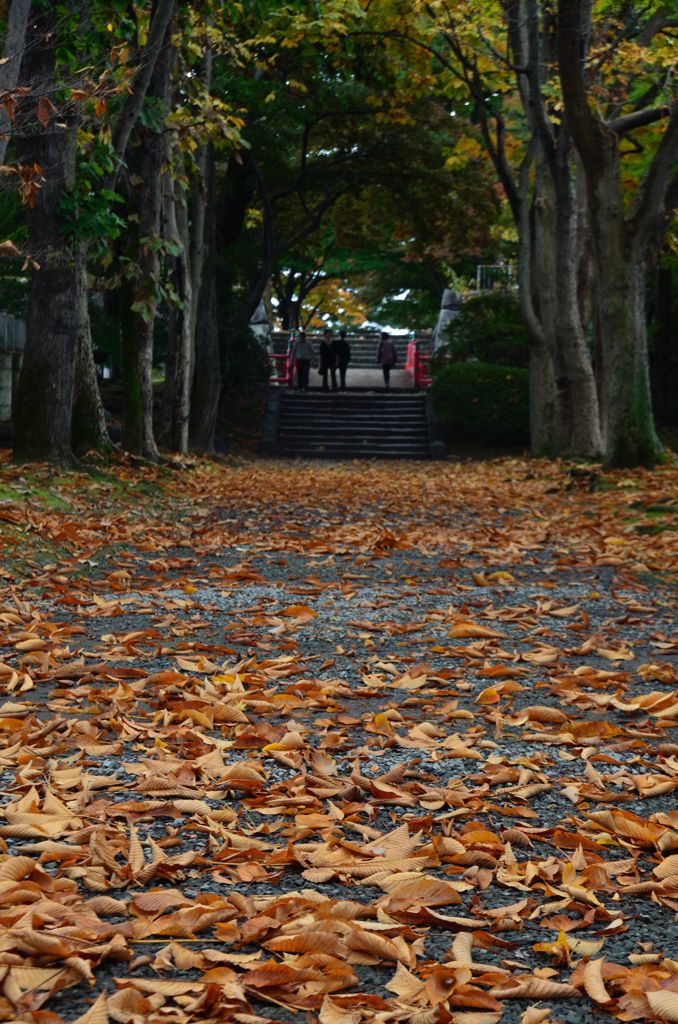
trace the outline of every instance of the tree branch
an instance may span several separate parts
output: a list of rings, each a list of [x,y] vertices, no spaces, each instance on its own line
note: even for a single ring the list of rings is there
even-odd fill
[[[600,165],[601,151],[604,142],[602,126],[589,107],[583,76],[583,43],[587,26],[581,25],[579,0],[558,0],[558,62],[563,98],[573,139],[588,173],[593,177],[597,176]]]
[[[640,110],[634,111],[607,122],[607,128],[612,132],[618,135],[623,135],[636,129],[655,122],[668,116],[671,112],[671,107],[667,104],[657,107],[646,107]]]
[[[110,190],[114,188],[121,169],[121,163],[132,131],[137,120],[150,84],[154,69],[174,11],[174,0],[154,0],[146,47],[141,57],[141,61],[132,83],[131,90],[127,95],[120,115],[112,133],[112,145],[116,159],[114,168],[104,186]]]
[[[675,164],[678,157],[678,104],[676,104],[650,166],[647,171],[639,190],[634,210],[630,219],[644,237],[648,237],[655,229],[657,222],[666,212],[669,195],[673,196],[674,183],[678,174],[675,169]]]

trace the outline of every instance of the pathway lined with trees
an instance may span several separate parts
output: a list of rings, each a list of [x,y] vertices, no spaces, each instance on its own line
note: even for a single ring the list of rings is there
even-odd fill
[[[298,324],[302,311],[350,325],[374,314],[384,323],[407,303],[411,326],[432,326],[443,287],[469,279],[474,263],[517,255],[520,303],[529,345],[532,453],[601,457],[610,465],[654,464],[662,455],[652,416],[648,366],[648,287],[659,263],[670,270],[678,189],[678,112],[675,77],[677,19],[673,5],[656,0],[643,6],[578,0],[447,3],[345,0],[236,3],[149,1],[134,6],[91,0],[53,4],[12,0],[4,6],[4,50],[0,105],[4,128],[4,292],[24,309],[27,325],[26,352],[14,410],[16,457],[68,462],[75,452],[109,447],[105,416],[95,372],[92,344],[109,346],[121,368],[124,396],[122,443],[127,450],[155,461],[160,448],[211,452],[220,405],[228,388],[265,377],[265,363],[247,328],[255,308],[274,299],[282,326]],[[163,408],[153,416],[154,366],[164,366]]]

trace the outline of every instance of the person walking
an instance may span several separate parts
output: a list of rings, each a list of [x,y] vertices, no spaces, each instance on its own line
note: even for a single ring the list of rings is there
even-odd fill
[[[322,388],[325,392],[329,390],[328,379],[328,374],[331,381],[331,387],[332,391],[337,391],[336,374],[336,368],[333,337],[331,329],[325,329],[319,348],[319,372],[322,377]]]
[[[338,338],[334,340],[333,345],[334,356],[336,365],[339,371],[339,389],[343,391],[346,390],[346,378],[347,368],[351,359],[351,348],[346,336],[346,330],[341,330]]]
[[[397,364],[397,352],[395,346],[388,333],[384,331],[381,335],[376,354],[377,363],[381,365],[384,379],[384,386],[386,390],[390,390],[390,372]]]
[[[297,374],[297,386],[299,391],[306,392],[308,389],[310,368],[314,358],[314,353],[312,344],[307,339],[306,332],[301,330],[292,346],[291,357],[291,361],[296,362]]]

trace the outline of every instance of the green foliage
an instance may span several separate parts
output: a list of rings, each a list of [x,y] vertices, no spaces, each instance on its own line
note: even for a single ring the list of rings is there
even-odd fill
[[[466,438],[489,443],[504,441],[527,443],[529,439],[529,395],[528,372],[522,368],[498,366],[480,362],[450,363],[439,362],[434,369],[432,391],[435,410],[450,440],[462,434]]]
[[[451,322],[447,330],[447,351],[456,358],[465,359],[469,357],[500,366],[527,367],[529,360],[529,345],[517,298],[513,293],[502,290],[480,295],[467,301],[462,307],[458,317]]]
[[[251,331],[244,317],[236,317],[230,327],[226,357],[227,362],[225,379],[227,389],[242,394],[255,394],[268,386],[270,367],[267,353]]]

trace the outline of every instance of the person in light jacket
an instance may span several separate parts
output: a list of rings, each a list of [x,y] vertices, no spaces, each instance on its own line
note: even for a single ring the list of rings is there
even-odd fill
[[[314,353],[312,344],[307,339],[305,331],[300,331],[292,347],[291,358],[296,364],[297,374],[297,384],[298,390],[304,392],[308,390],[310,369],[311,365],[314,360]]]
[[[378,346],[376,357],[377,363],[381,365],[384,379],[384,386],[387,391],[390,387],[390,372],[397,364],[397,352],[395,346],[389,336],[388,332],[382,332]]]

